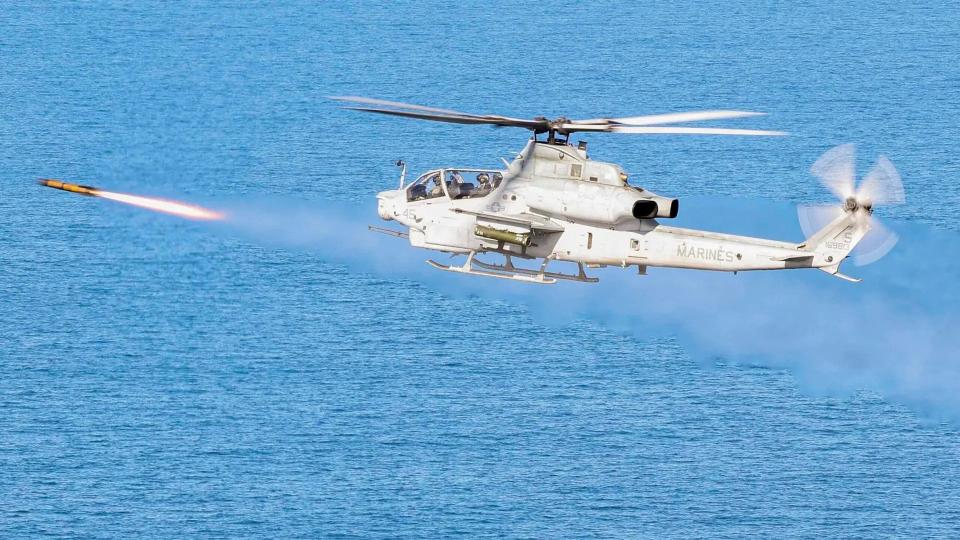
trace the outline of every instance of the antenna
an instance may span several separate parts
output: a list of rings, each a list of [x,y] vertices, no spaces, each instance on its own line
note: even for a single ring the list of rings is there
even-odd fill
[[[395,164],[397,166],[401,168],[400,179],[399,189],[403,189],[405,181],[406,169],[406,164],[402,159],[398,159]]]

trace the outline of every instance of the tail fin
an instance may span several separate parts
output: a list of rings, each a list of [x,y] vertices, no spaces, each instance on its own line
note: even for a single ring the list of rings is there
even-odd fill
[[[842,279],[857,282],[861,280],[844,275],[839,272],[840,265],[850,252],[864,237],[870,229],[869,220],[859,219],[857,212],[849,211],[844,211],[839,216],[808,238],[801,247],[815,252],[815,265],[821,270]]]

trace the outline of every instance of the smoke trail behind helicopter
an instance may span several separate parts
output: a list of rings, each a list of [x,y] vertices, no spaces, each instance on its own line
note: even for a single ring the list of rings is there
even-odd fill
[[[960,244],[953,233],[918,224],[898,224],[901,241],[883,262],[857,269],[865,282],[854,285],[811,272],[747,273],[738,274],[658,269],[643,277],[618,270],[599,272],[600,284],[593,285],[570,283],[540,286],[448,274],[432,270],[399,239],[367,232],[367,224],[375,219],[372,212],[346,208],[342,205],[274,202],[268,205],[246,204],[240,210],[231,209],[231,227],[262,242],[309,249],[330,262],[343,264],[357,271],[426,283],[449,297],[477,296],[505,301],[562,332],[564,326],[583,319],[647,339],[678,339],[689,354],[707,364],[722,359],[790,370],[808,393],[848,395],[859,390],[876,391],[895,402],[908,405],[928,417],[960,420],[960,336],[951,330],[960,324],[956,306],[960,300],[960,288],[954,282],[960,268]],[[787,237],[801,237],[790,205],[756,201],[700,200],[688,199],[692,216],[704,216],[696,226],[712,226],[715,219],[736,233],[746,234],[760,230]]]

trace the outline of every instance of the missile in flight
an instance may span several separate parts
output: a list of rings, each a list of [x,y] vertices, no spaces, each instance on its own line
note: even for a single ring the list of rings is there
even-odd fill
[[[222,220],[226,217],[223,213],[186,203],[159,198],[107,191],[95,187],[65,182],[54,179],[40,179],[38,183],[44,186],[82,195],[102,198],[154,211],[161,212],[192,220]]]
[[[53,179],[41,179],[37,182],[41,185],[70,192],[88,196],[95,196],[99,195],[99,189],[94,187],[64,182]]]

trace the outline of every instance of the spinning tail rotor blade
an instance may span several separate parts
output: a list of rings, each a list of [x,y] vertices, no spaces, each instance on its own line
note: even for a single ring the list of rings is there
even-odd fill
[[[855,148],[853,144],[845,144],[833,148],[822,155],[811,168],[811,173],[820,178],[822,184],[826,187],[838,198],[843,201],[855,195],[854,184],[855,172],[854,168]]]
[[[901,177],[891,162],[884,156],[880,156],[874,166],[867,174],[858,189],[856,198],[872,205],[890,205],[903,204],[905,200],[905,195]]]
[[[834,204],[832,205],[803,205],[797,207],[799,221],[805,238],[810,238],[817,232],[843,214],[843,208]]]
[[[884,256],[895,246],[899,239],[898,235],[882,224],[881,221],[870,216],[870,230],[863,240],[858,244],[853,253],[854,263],[859,266],[868,265],[878,260]]]

